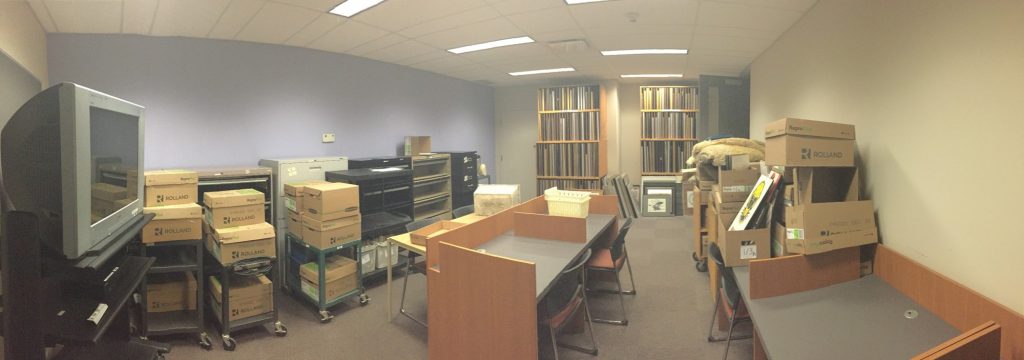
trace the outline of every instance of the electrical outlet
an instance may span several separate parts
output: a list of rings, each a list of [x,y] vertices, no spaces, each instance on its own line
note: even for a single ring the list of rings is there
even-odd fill
[[[335,134],[333,133],[324,133],[322,136],[322,142],[325,143],[331,143],[335,142]]]

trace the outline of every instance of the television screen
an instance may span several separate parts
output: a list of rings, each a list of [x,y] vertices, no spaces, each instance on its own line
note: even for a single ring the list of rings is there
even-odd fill
[[[91,211],[92,225],[125,207],[138,198],[137,185],[133,179],[139,167],[139,140],[139,117],[96,107],[89,107],[90,131],[90,155],[94,161],[92,162],[90,178],[92,182]]]

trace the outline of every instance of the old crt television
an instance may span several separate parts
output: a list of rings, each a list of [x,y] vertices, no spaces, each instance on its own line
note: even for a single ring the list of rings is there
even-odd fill
[[[40,235],[45,249],[67,259],[76,259],[101,250],[124,228],[137,221],[142,209],[142,182],[144,132],[143,107],[121,99],[72,83],[60,83],[41,92],[28,101],[13,115],[0,134],[0,155],[4,191],[8,200],[5,211],[15,210],[31,212],[39,217]]]

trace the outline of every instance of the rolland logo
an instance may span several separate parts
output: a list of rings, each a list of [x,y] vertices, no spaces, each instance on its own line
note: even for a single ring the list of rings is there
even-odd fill
[[[808,160],[817,158],[826,159],[840,159],[844,157],[844,153],[839,152],[813,151],[811,148],[801,148],[801,160]]]
[[[155,228],[154,231],[154,236],[162,236],[164,232],[163,229],[164,228]]]
[[[187,194],[177,194],[175,195],[157,195],[156,197],[157,203],[161,203],[166,201],[187,200],[191,197]]]

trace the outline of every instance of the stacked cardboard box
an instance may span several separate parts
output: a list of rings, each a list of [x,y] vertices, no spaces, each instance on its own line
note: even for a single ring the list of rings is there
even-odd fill
[[[300,269],[300,275],[302,279],[301,286],[303,293],[312,298],[318,300],[320,291],[326,287],[325,299],[331,301],[355,289],[358,285],[357,266],[357,262],[350,258],[339,255],[330,257],[326,261],[325,280],[327,287],[320,286],[318,264],[314,262],[303,264]]]
[[[257,277],[237,276],[231,278],[228,301],[230,306],[228,313],[230,322],[246,318],[267,313],[273,310],[272,282],[263,274]],[[214,314],[218,319],[222,319],[222,285],[216,277],[209,276],[209,287],[214,300],[211,304]]]
[[[283,184],[285,194],[284,201],[285,206],[288,211],[286,215],[287,225],[288,232],[297,237],[301,238],[302,232],[302,220],[304,193],[304,186],[309,185],[327,183],[326,181],[320,180],[310,180],[293,183]]]
[[[722,253],[725,266],[746,266],[751,260],[762,259],[770,257],[770,237],[767,229],[728,230],[760,177],[760,170],[751,166],[747,155],[729,156],[728,167],[719,167],[716,182],[712,187],[710,207],[713,221],[709,226],[709,232],[711,240],[717,243]]]
[[[773,229],[776,236],[772,246],[780,255],[791,254],[813,254],[878,242],[878,236],[874,216],[873,201],[859,199],[858,171],[854,166],[855,128],[851,125],[790,118],[784,118],[766,125],[766,164],[786,167],[785,176],[793,183],[782,190],[784,209],[783,217],[777,217],[781,224]]]
[[[304,242],[319,249],[325,249],[356,240],[361,239],[361,218],[359,210],[359,190],[357,185],[342,183],[326,183],[307,184],[302,187],[301,206],[301,226],[300,235]]]
[[[207,234],[206,245],[213,255],[223,264],[231,264],[242,260],[265,257],[276,258],[276,248],[274,227],[265,221],[265,197],[262,192],[252,189],[242,189],[204,193],[205,226]]]
[[[155,274],[148,277],[146,287],[147,313],[164,312],[190,310],[197,310],[197,282],[194,274],[190,272],[184,273]]]
[[[145,189],[144,187],[145,202],[144,213],[155,215],[154,219],[144,227],[142,234],[142,243],[147,244],[169,241],[196,240],[202,240],[202,209],[196,202],[198,190],[198,175],[195,171],[183,170],[160,170],[144,172]]]

